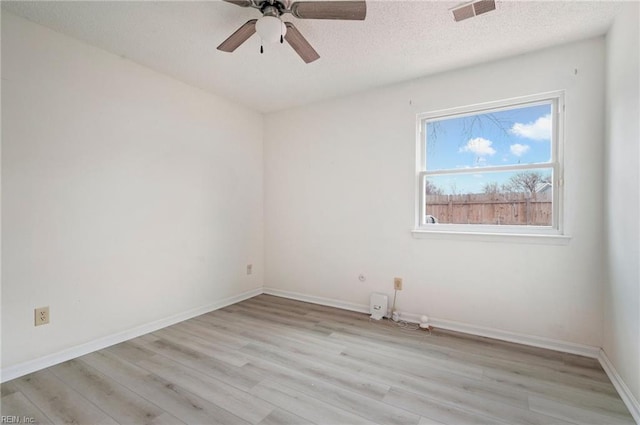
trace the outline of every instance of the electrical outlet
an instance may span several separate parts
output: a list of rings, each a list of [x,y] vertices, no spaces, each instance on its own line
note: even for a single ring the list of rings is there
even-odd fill
[[[394,290],[402,290],[403,284],[402,278],[395,277],[394,280]]]
[[[247,275],[251,275],[252,273],[252,264],[248,264],[246,267],[246,273]]]
[[[34,311],[34,321],[35,321],[34,325],[37,326],[48,324],[50,319],[49,310],[49,306],[45,306],[47,307],[36,308]]]

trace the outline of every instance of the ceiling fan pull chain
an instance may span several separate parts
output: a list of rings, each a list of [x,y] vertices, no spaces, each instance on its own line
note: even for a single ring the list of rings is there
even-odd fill
[[[280,43],[283,44],[284,40],[283,36],[281,33],[280,39]]]
[[[261,43],[260,49],[260,53],[263,54],[264,52],[263,46]]]

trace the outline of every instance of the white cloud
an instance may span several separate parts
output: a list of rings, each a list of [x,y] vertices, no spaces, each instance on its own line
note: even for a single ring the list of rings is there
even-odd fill
[[[552,115],[548,114],[538,118],[535,122],[531,122],[526,124],[520,123],[514,123],[510,131],[514,135],[521,137],[539,141],[550,140],[552,123],[551,116]]]
[[[479,137],[478,138],[470,139],[464,147],[460,148],[459,152],[471,152],[479,156],[494,155],[497,151],[491,147],[492,141]]]
[[[528,151],[529,151],[530,147],[529,145],[517,144],[512,144],[514,145],[510,145],[510,150],[512,154],[519,157],[526,153]]]

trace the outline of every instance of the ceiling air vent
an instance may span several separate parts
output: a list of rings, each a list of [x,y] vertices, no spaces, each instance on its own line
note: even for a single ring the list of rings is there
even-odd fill
[[[457,7],[452,10],[453,15],[456,22],[460,21],[482,14],[486,13],[490,11],[495,10],[495,0],[481,0],[465,4]]]

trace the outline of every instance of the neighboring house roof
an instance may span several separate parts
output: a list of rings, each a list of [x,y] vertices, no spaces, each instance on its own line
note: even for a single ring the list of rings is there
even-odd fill
[[[544,193],[550,191],[552,187],[551,183],[547,182],[544,182],[537,185],[536,184],[535,192],[538,193]]]

